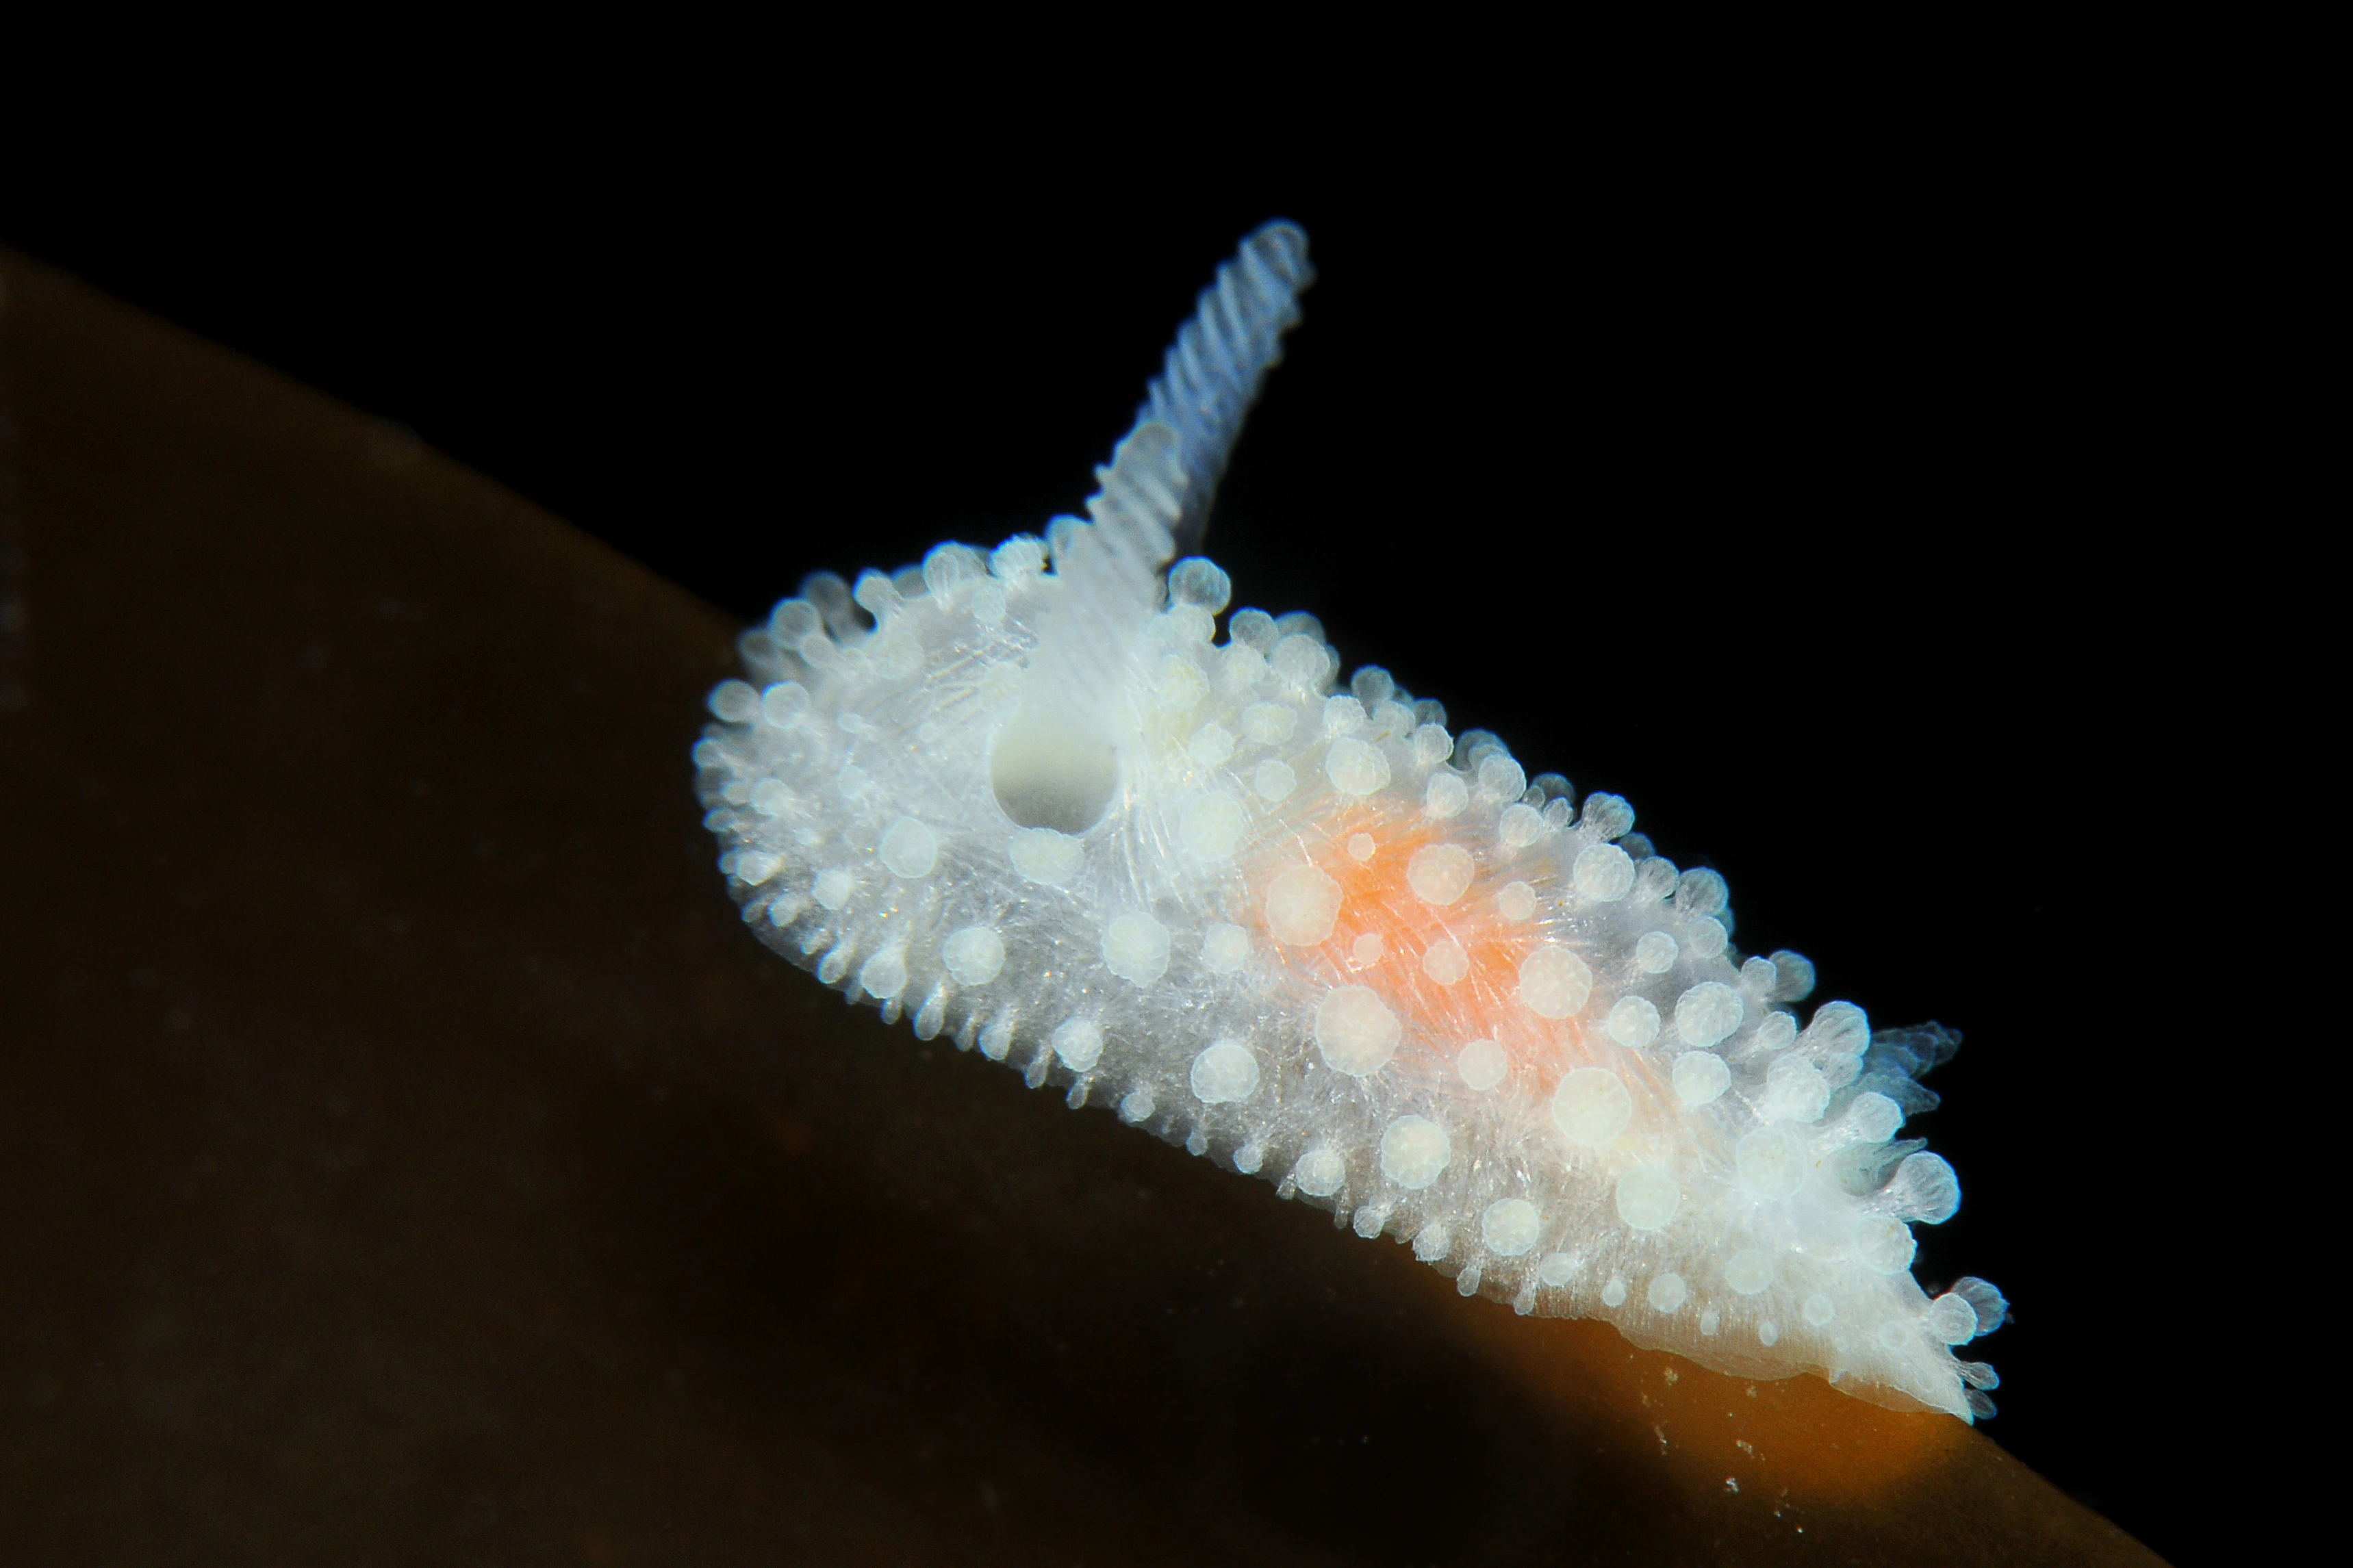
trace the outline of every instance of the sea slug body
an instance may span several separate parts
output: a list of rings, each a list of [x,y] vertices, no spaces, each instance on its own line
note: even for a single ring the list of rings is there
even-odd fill
[[[1346,679],[1314,616],[1228,608],[1227,574],[1194,554],[1219,471],[1311,277],[1303,233],[1279,223],[1254,233],[1206,293],[1081,519],[984,550],[950,542],[896,573],[814,577],[740,643],[749,679],[721,684],[693,760],[729,886],[761,940],[845,994],[1091,1104],[1322,1205],[1362,1237],[1391,1236],[1475,1292],[1533,1313],[1607,1318],[1631,1340],[1751,1377],[1816,1372],[1869,1399],[1988,1415],[1993,1372],[1953,1352],[2005,1319],[2000,1292],[1974,1278],[1931,1300],[1912,1277],[1913,1225],[1949,1218],[1960,1198],[1950,1167],[1898,1131],[1936,1098],[1916,1081],[1959,1041],[1937,1025],[1882,1032],[1841,1001],[1796,1015],[1814,979],[1803,957],[1739,953],[1723,879],[1656,855],[1623,799],[1527,771],[1493,734],[1448,730],[1445,710],[1367,666]]]

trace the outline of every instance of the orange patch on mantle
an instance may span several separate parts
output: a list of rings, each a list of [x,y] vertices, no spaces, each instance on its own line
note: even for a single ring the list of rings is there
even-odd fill
[[[1453,903],[1440,908],[1421,901],[1408,883],[1407,868],[1414,852],[1430,845],[1461,842],[1454,824],[1431,821],[1409,805],[1388,811],[1356,802],[1329,820],[1306,824],[1280,855],[1265,857],[1246,868],[1254,920],[1280,959],[1311,984],[1361,984],[1377,993],[1404,1026],[1407,1044],[1425,1047],[1449,1066],[1463,1046],[1479,1039],[1493,1039],[1514,1063],[1532,1069],[1528,1091],[1542,1097],[1574,1067],[1606,1064],[1625,1070],[1624,1054],[1596,1037],[1581,1016],[1557,1022],[1539,1017],[1518,1000],[1519,966],[1543,939],[1539,921],[1506,921],[1496,907],[1501,889],[1524,877],[1519,867],[1482,859],[1469,889]],[[1332,933],[1322,944],[1305,948],[1282,944],[1265,929],[1266,886],[1282,868],[1304,863],[1335,879],[1343,900]],[[1441,985],[1423,971],[1423,956],[1440,939],[1451,939],[1464,949],[1469,972],[1452,985]],[[1358,963],[1356,944],[1367,934],[1380,938],[1381,953],[1370,963]],[[1371,837],[1376,851],[1362,862],[1347,852],[1350,839],[1359,833]],[[1655,1079],[1637,1063],[1639,1077]]]

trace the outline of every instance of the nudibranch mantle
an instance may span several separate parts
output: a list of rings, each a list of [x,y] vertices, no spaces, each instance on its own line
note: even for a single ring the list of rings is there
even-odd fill
[[[951,542],[898,573],[814,578],[741,640],[749,679],[722,683],[693,760],[731,889],[761,941],[928,1040],[944,1035],[1188,1149],[1329,1206],[1361,1237],[1393,1236],[1458,1282],[1527,1313],[1605,1318],[1630,1339],[1732,1373],[1772,1377],[1815,1370],[1864,1398],[1982,1416],[1995,1376],[1953,1350],[2003,1321],[2001,1294],[1973,1278],[1932,1300],[1912,1277],[1913,1224],[1944,1221],[1959,1203],[1951,1168],[1896,1132],[1936,1098],[1916,1082],[1959,1038],[1937,1026],[1876,1033],[1850,1003],[1792,1010],[1813,989],[1812,965],[1795,953],[1739,954],[1723,879],[1654,854],[1625,800],[1526,772],[1493,735],[1447,731],[1444,711],[1367,666],[1345,682],[1314,616],[1237,610],[1217,640],[1229,580],[1206,558],[1172,559],[1198,539],[1219,471],[1311,277],[1302,232],[1279,223],[1254,233],[1206,293],[1081,520],[984,551]]]

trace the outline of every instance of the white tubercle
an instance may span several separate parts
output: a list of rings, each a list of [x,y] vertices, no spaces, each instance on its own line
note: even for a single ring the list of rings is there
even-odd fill
[[[1280,224],[1253,236],[1208,294],[1089,510],[988,550],[944,543],[915,569],[813,579],[741,640],[748,679],[722,683],[693,760],[729,885],[758,938],[828,984],[1126,1121],[1335,1211],[1359,1236],[1390,1235],[1474,1292],[1541,1314],[1606,1317],[1631,1340],[1748,1377],[1815,1372],[1879,1402],[1985,1415],[1992,1372],[1953,1352],[2004,1321],[2001,1293],[1973,1279],[1932,1300],[1912,1278],[1913,1226],[1948,1218],[1960,1201],[1952,1169],[1898,1131],[1936,1099],[1917,1082],[1959,1039],[1936,1025],[1874,1033],[1859,1008],[1831,1002],[1799,1018],[1814,968],[1796,953],[1740,953],[1724,879],[1656,856],[1625,800],[1528,773],[1492,734],[1448,731],[1444,711],[1367,666],[1346,681],[1314,616],[1227,610],[1227,574],[1198,555],[1168,563],[1198,536],[1219,466],[1308,279],[1303,236]]]

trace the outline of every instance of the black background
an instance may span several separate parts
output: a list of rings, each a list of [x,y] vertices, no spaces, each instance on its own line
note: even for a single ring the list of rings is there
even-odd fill
[[[2211,1175],[2175,1131],[2202,1111],[2191,1071],[2239,960],[2203,921],[2173,917],[2245,878],[2212,841],[2243,824],[2207,776],[2247,723],[2222,672],[2215,593],[2169,566],[2183,531],[2205,531],[2203,470],[2161,416],[2199,329],[2141,208],[2090,155],[1723,166],[1667,183],[1461,158],[1078,176],[1013,160],[828,175],[807,147],[733,157],[517,142],[454,158],[276,156],[163,146],[132,175],[21,197],[0,209],[0,238],[406,427],[747,619],[815,570],[901,565],[944,537],[987,544],[1081,505],[1175,326],[1240,233],[1272,215],[1304,224],[1323,278],[1234,461],[1207,541],[1246,605],[1315,611],[1347,663],[1379,662],[1465,727],[1497,731],[1529,767],[1628,795],[1662,854],[1728,877],[1744,951],[1795,947],[1883,1025],[1940,1018],[1968,1036],[1922,1130],[1962,1177],[1961,1214],[1921,1240],[1923,1279],[1985,1274],[2012,1296],[2018,1320],[1980,1348],[2004,1375],[1993,1438],[2168,1555],[2191,1554],[2213,1505],[2195,1500],[2225,1436],[2184,1373],[2185,1258],[2213,1243]]]

